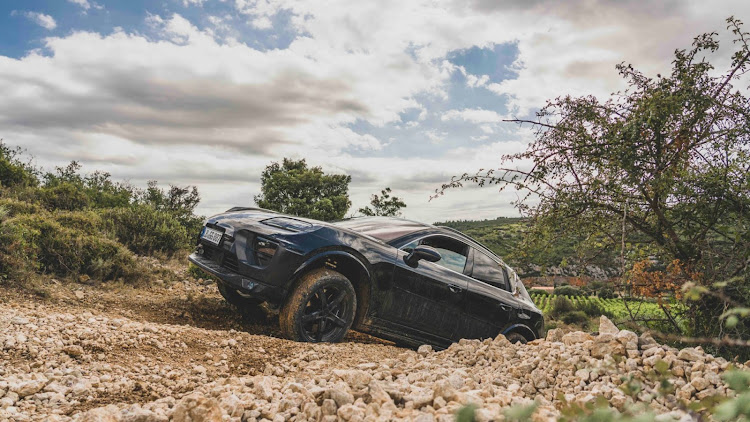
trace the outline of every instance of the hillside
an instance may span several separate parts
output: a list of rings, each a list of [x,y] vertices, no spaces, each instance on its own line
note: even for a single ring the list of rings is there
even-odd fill
[[[563,233],[539,244],[531,245],[523,243],[530,228],[529,219],[510,217],[499,217],[495,219],[477,220],[458,220],[433,223],[436,225],[454,228],[472,237],[489,248],[517,270],[522,277],[532,284],[552,285],[554,277],[556,283],[569,283],[571,278],[588,278],[604,280],[618,273],[619,269],[615,265],[615,260],[610,251],[592,256],[582,256],[576,248],[583,240]]]

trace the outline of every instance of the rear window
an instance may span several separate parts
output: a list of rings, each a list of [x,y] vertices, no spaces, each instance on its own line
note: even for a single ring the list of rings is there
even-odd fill
[[[488,256],[476,249],[474,251],[474,262],[472,274],[472,277],[491,285],[505,290],[509,290],[509,284],[508,275],[504,267]]]

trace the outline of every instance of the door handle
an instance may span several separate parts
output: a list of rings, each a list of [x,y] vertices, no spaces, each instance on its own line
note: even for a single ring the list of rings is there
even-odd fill
[[[463,289],[455,285],[449,285],[449,290],[453,293],[458,293],[462,292]]]
[[[513,308],[512,307],[507,305],[501,304],[500,307],[503,311],[509,311]]]

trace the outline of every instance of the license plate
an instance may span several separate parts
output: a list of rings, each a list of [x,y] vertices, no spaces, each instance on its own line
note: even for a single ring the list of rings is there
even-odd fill
[[[221,241],[223,234],[222,232],[208,227],[205,227],[204,231],[202,235],[202,238],[211,243],[218,245]]]

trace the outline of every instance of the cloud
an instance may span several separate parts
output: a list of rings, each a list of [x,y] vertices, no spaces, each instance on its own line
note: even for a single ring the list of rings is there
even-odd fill
[[[182,0],[183,6],[186,7],[193,6],[197,6],[202,7],[204,3],[207,0]]]
[[[498,195],[483,189],[459,189],[428,203],[429,194],[451,176],[497,166],[501,155],[521,151],[534,136],[531,130],[501,122],[506,116],[527,115],[558,95],[607,94],[623,86],[613,66],[623,60],[651,72],[669,69],[673,48],[685,48],[699,31],[721,29],[728,10],[742,18],[750,14],[750,6],[671,1],[645,6],[643,2],[550,1],[430,0],[407,2],[401,0],[306,2],[287,0],[236,0],[224,4],[234,10],[211,10],[212,15],[196,19],[195,13],[150,15],[146,29],[137,27],[106,33],[76,31],[43,40],[43,52],[32,51],[22,58],[0,57],[0,127],[7,142],[27,147],[47,169],[73,159],[81,160],[88,170],[101,169],[139,184],[152,177],[165,183],[198,184],[202,194],[201,213],[217,212],[236,204],[249,205],[259,188],[258,177],[264,166],[283,157],[304,158],[328,171],[352,174],[352,210],[366,204],[370,195],[389,185],[408,203],[405,216],[429,222],[457,218],[483,218],[513,214],[514,191]],[[494,52],[507,44],[515,62],[498,62],[505,78],[450,62],[451,52],[476,48],[488,53],[484,65],[491,67]],[[281,48],[260,49],[241,35],[272,39],[282,31],[291,35]],[[202,0],[183,0],[185,6],[204,4]]]
[[[87,1],[89,0],[67,0],[71,3],[75,4],[79,6],[85,10],[89,10],[91,8],[91,4]]]
[[[57,24],[55,20],[52,16],[45,14],[37,12],[29,11],[24,11],[20,12],[12,11],[11,15],[21,14],[38,25],[48,30],[52,30],[56,28]]]
[[[441,121],[461,120],[473,123],[498,123],[509,117],[503,116],[494,111],[481,109],[469,109],[457,110],[453,109],[444,113],[441,117]]]
[[[86,0],[68,0],[68,2],[75,4],[79,6],[83,9],[83,14],[86,14],[88,10],[92,8],[98,10],[103,10],[104,6],[92,1]],[[182,0],[185,1],[195,1],[193,0]]]

